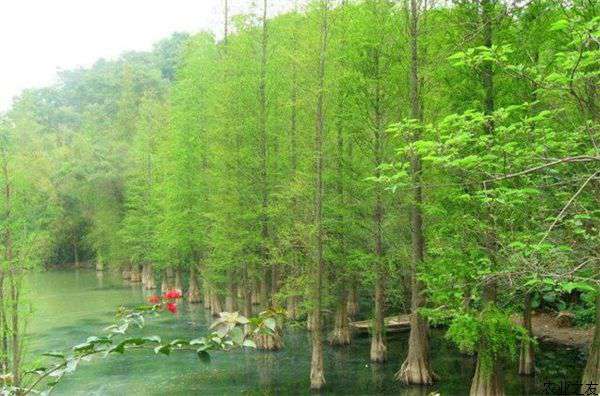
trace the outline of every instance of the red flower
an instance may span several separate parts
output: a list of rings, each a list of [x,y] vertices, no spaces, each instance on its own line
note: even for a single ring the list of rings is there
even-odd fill
[[[182,297],[182,294],[180,290],[174,289],[176,290],[171,290],[166,292],[163,296],[167,299],[177,299]]]
[[[158,304],[161,300],[159,296],[155,295],[151,295],[148,299],[149,302],[153,304]]]
[[[175,303],[167,303],[167,308],[171,313],[175,314],[177,311],[177,304]]]

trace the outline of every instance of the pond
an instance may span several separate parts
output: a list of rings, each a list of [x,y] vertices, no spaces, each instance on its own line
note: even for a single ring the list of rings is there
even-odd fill
[[[213,354],[211,363],[207,365],[200,362],[193,353],[174,353],[170,356],[156,356],[150,351],[138,351],[83,363],[77,371],[65,377],[55,390],[55,395],[185,395],[196,394],[209,395],[242,394],[252,395],[307,394],[309,385],[310,338],[304,329],[289,329],[286,334],[284,351],[271,353],[254,351],[221,352]],[[92,335],[102,334],[102,329],[113,322],[114,312],[119,305],[141,303],[145,298],[140,286],[126,283],[116,274],[106,273],[97,275],[95,271],[73,270],[37,273],[30,278],[31,290],[28,294],[35,309],[29,323],[28,355],[32,355],[51,350],[64,350]],[[325,372],[327,384],[324,394],[363,395],[377,394],[422,395],[438,392],[442,395],[467,395],[474,366],[472,358],[458,353],[443,337],[443,333],[435,331],[432,340],[433,367],[442,379],[435,387],[402,387],[392,379],[406,353],[408,333],[388,334],[389,364],[373,366],[369,361],[369,337],[354,337],[352,346],[345,348],[325,346]],[[577,350],[541,344],[538,359],[539,372],[535,379],[525,379],[518,376],[514,364],[506,369],[507,394],[544,394],[544,382],[565,380],[575,382],[580,378],[584,363],[582,354]],[[211,321],[210,315],[200,306],[181,303],[178,315],[165,315],[151,320],[142,331],[146,335],[158,334],[165,339],[181,337],[196,337],[205,333]]]

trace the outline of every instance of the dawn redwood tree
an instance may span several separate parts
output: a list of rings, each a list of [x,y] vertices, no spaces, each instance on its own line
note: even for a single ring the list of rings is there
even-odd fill
[[[324,152],[323,148],[325,128],[325,111],[324,107],[325,95],[325,74],[326,68],[329,27],[329,0],[319,0],[320,28],[320,40],[319,61],[317,74],[318,78],[318,83],[316,103],[316,110],[314,148],[315,193],[314,202],[314,230],[315,236],[313,302],[311,342],[312,340],[312,351],[310,377],[310,388],[317,391],[325,386],[323,355],[322,324],[323,279],[325,274],[325,263],[323,255],[324,246],[323,213],[323,176]]]
[[[422,208],[423,204],[422,169],[421,158],[414,148],[410,154],[410,176],[413,193],[410,211],[412,253],[410,274],[411,280],[411,311],[410,320],[411,326],[409,340],[408,355],[395,377],[406,384],[431,384],[435,378],[430,365],[429,352],[428,325],[426,320],[419,311],[424,304],[423,287],[418,275],[424,259],[425,241],[423,227],[423,215]],[[416,124],[412,132],[412,142],[418,141],[421,137],[421,127],[423,123],[423,109],[422,82],[420,74],[420,62],[419,19],[422,13],[423,5],[419,0],[410,0],[408,31],[410,52],[409,85],[411,112],[411,117]]]

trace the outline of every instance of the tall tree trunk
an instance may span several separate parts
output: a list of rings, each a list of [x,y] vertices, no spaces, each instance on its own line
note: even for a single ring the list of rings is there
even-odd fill
[[[594,335],[589,350],[586,366],[582,378],[582,384],[581,393],[584,394],[588,388],[586,384],[600,384],[600,292],[596,299],[596,315]]]
[[[252,292],[252,283],[248,273],[248,264],[244,262],[243,271],[243,315],[247,317],[252,316],[253,309]]]
[[[189,286],[187,295],[188,297],[188,302],[191,304],[197,304],[201,302],[201,298],[200,291],[197,278],[196,273],[195,265],[191,264],[190,267],[189,282]]]
[[[487,340],[485,338],[480,341],[477,351],[477,360],[476,369],[472,381],[470,391],[470,396],[504,396],[503,379],[502,363],[498,360],[493,351],[490,350],[487,344]],[[495,304],[497,293],[497,286],[495,280],[487,280],[484,288],[483,303],[486,308]]]
[[[527,332],[527,338],[525,338],[521,341],[521,345],[519,363],[519,375],[534,375],[535,371],[535,354],[533,340],[534,336],[533,335],[531,317],[531,294],[526,292],[524,299],[523,325]]]
[[[347,298],[348,294],[345,288],[342,288],[339,294],[335,312],[334,327],[329,336],[329,341],[330,345],[336,345],[341,346],[351,344],[351,335],[347,310]]]
[[[358,291],[357,282],[355,277],[353,277],[350,283],[350,288],[348,292],[348,305],[347,310],[349,318],[355,318],[358,314],[359,309],[358,298]]]
[[[384,208],[381,188],[379,185],[375,187],[375,202],[373,210],[374,239],[374,245],[376,277],[374,299],[374,323],[371,342],[370,357],[371,361],[380,363],[386,361],[387,348],[385,344],[384,335],[385,328],[384,321],[385,287],[385,268],[383,262],[383,226]],[[378,48],[374,57],[376,74],[375,105],[374,157],[375,178],[380,176],[380,167],[383,162],[383,154],[384,124],[381,100],[382,95],[381,90],[380,63],[380,52]]]
[[[130,281],[133,283],[137,283],[141,282],[141,275],[139,265],[135,264],[132,264],[130,268],[131,268],[130,277]]]
[[[225,311],[229,312],[233,312],[237,311],[237,286],[235,283],[234,274],[231,272],[228,276],[227,292],[225,300]]]
[[[319,84],[316,111],[315,146],[315,172],[316,176],[315,201],[315,219],[316,241],[314,292],[313,320],[311,333],[312,349],[310,380],[310,388],[314,390],[321,389],[325,384],[323,358],[323,347],[321,318],[322,302],[322,288],[324,272],[323,241],[322,207],[323,203],[323,168],[324,156],[323,152],[324,118],[324,95],[326,56],[328,37],[328,16],[329,0],[321,0],[321,12],[322,16],[321,29],[321,44],[318,76]]]
[[[74,264],[75,268],[80,268],[79,256],[78,247],[76,241],[73,241],[72,246],[73,250]]]
[[[175,271],[175,276],[174,287],[176,290],[183,291],[183,283],[181,270],[180,268],[176,268]]]
[[[152,264],[146,264],[144,265],[145,275],[145,281],[144,288],[147,290],[153,290],[157,288],[155,276],[153,266]]]
[[[425,245],[423,229],[422,212],[422,177],[421,160],[418,154],[413,151],[410,161],[411,182],[413,189],[413,201],[411,205],[410,214],[412,249],[411,274],[411,311],[410,320],[411,324],[408,353],[407,357],[395,377],[406,384],[431,384],[435,378],[431,369],[429,354],[428,325],[426,321],[421,315],[419,310],[425,303],[422,293],[422,285],[416,276],[423,261]],[[411,117],[421,123],[423,122],[422,98],[420,89],[419,62],[419,11],[417,0],[410,0],[409,25],[410,48],[411,52],[410,61],[410,85]],[[420,138],[420,132],[417,128],[413,135],[414,142]]]

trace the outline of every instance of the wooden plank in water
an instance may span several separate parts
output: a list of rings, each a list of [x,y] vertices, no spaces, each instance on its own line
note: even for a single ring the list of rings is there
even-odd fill
[[[402,331],[410,329],[410,324],[409,315],[403,314],[404,315],[389,316],[384,319],[384,323],[388,332]],[[368,331],[372,325],[372,320],[366,320],[362,321],[351,322],[350,325],[355,330],[364,332]]]

